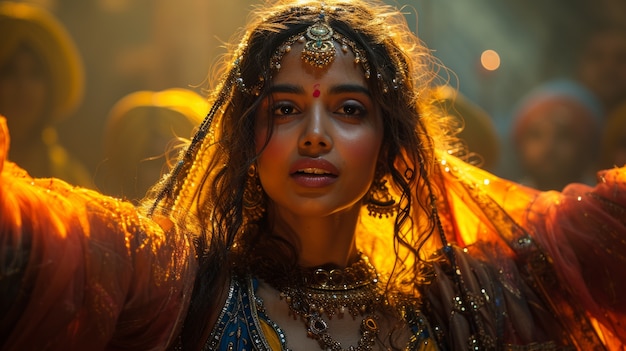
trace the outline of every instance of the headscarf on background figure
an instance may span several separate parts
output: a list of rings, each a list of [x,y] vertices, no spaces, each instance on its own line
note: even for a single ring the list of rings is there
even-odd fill
[[[604,129],[601,144],[601,150],[599,168],[603,169],[607,169],[615,167],[621,167],[626,165],[626,101],[613,109],[607,117],[607,121]]]
[[[118,101],[111,110],[108,116],[104,134],[104,159],[99,168],[95,181],[100,191],[110,195],[136,201],[142,198],[150,187],[158,181],[161,175],[170,170],[172,158],[171,153],[184,143],[181,139],[190,139],[194,128],[199,125],[208,110],[208,102],[194,91],[180,88],[173,88],[161,91],[140,91],[129,94]]]
[[[513,114],[512,140],[521,172],[520,180],[523,184],[542,190],[560,190],[569,183],[580,182],[587,184],[594,184],[593,174],[599,149],[600,129],[604,120],[603,110],[598,100],[585,87],[571,80],[561,79],[545,83],[534,89],[520,101]]]
[[[78,185],[92,186],[91,176],[81,163],[77,160],[60,144],[54,125],[72,114],[82,100],[84,85],[83,64],[79,53],[70,35],[58,20],[44,9],[31,4],[3,1],[0,4],[0,32],[2,36],[0,43],[0,114],[5,115],[13,136],[13,147],[9,158],[19,164],[36,177],[57,177]]]

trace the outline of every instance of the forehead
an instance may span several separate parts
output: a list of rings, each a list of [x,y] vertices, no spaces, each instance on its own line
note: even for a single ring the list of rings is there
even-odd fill
[[[299,83],[314,82],[316,83],[325,82],[329,84],[348,82],[354,84],[358,83],[364,85],[368,85],[365,77],[365,73],[361,65],[355,61],[355,55],[349,50],[342,50],[339,44],[332,42],[335,46],[336,52],[334,59],[329,63],[322,67],[316,67],[306,62],[302,57],[302,51],[305,45],[300,43],[294,44],[289,52],[283,56],[280,70],[274,75],[273,84],[284,83]]]

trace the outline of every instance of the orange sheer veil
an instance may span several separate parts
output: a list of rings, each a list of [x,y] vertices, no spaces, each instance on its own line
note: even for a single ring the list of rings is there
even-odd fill
[[[0,223],[2,229],[0,260],[0,287],[3,293],[0,321],[0,337],[2,349],[92,349],[119,348],[144,349],[165,348],[176,334],[187,307],[188,291],[193,283],[194,263],[187,238],[171,232],[165,235],[162,229],[152,221],[138,215],[132,204],[86,189],[72,186],[58,179],[34,179],[16,165],[6,160],[9,138],[4,118],[0,118]]]

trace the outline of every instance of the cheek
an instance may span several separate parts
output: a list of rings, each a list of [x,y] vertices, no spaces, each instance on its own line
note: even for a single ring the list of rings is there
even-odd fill
[[[290,158],[294,148],[293,142],[276,131],[273,132],[269,141],[266,140],[268,132],[259,131],[256,135],[256,151],[260,154],[257,162],[259,174],[263,180],[273,179],[279,174],[283,173],[285,168],[289,163]]]
[[[256,128],[255,133],[255,146],[257,154],[261,153],[261,157],[265,157],[268,155],[276,154],[276,153],[285,148],[284,146],[286,142],[279,132],[275,131],[270,133],[269,129],[266,125]],[[281,144],[283,146],[281,149]],[[270,138],[268,141],[268,137]]]
[[[545,143],[545,140],[547,140],[545,133],[537,131],[533,132],[531,132],[524,137],[523,140],[523,144],[527,147]]]
[[[355,143],[349,144],[346,148],[347,159],[357,160],[368,163],[371,163],[372,160],[376,160],[379,152],[380,147],[380,143],[372,142],[366,143]]]
[[[260,159],[267,159],[271,160],[276,159],[285,153],[287,149],[278,139],[273,136],[272,137],[269,142],[265,145],[265,141],[266,139],[257,140],[257,152],[260,152]],[[266,148],[261,149],[264,144]]]
[[[520,148],[521,152],[522,158],[528,159],[532,159],[537,157],[542,154],[543,150],[546,149],[546,143],[543,139],[535,138],[528,138],[523,141]]]
[[[258,154],[267,142],[267,138],[269,134],[269,126],[267,125],[267,121],[261,118],[257,117],[255,123],[255,130],[254,135],[255,141],[254,139],[256,153]]]
[[[344,152],[344,159],[346,162],[363,169],[375,169],[377,160],[379,155],[382,142],[382,133],[376,132],[374,129],[358,137],[349,142],[345,143],[343,148]]]

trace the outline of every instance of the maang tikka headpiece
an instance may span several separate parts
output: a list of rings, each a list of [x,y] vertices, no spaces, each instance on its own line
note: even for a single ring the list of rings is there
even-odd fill
[[[356,43],[337,32],[335,32],[328,22],[325,6],[322,5],[316,21],[303,32],[291,37],[278,47],[271,60],[270,68],[277,71],[281,69],[281,62],[284,55],[291,51],[291,46],[297,42],[304,44],[301,56],[302,60],[318,68],[322,68],[333,62],[336,55],[336,49],[333,40],[340,44],[342,52],[347,53],[350,49],[355,57],[354,62],[362,65],[367,80],[370,76],[370,68],[364,51],[358,47]],[[339,12],[339,9],[334,10]]]
[[[312,25],[307,28],[305,35],[307,40],[304,44],[304,48],[301,54],[302,60],[314,66],[321,68],[325,66],[334,60],[336,53],[335,47],[332,41],[334,31],[325,20],[326,19],[323,7],[318,20]]]
[[[326,12],[326,8],[323,4],[320,8],[292,8],[291,12],[302,15],[311,14],[318,12],[316,21],[299,34],[291,36],[280,45],[276,49],[270,60],[270,70],[275,71],[279,71],[281,67],[281,63],[284,55],[290,52],[294,43],[300,43],[304,45],[301,55],[301,59],[311,65],[318,68],[322,68],[333,62],[337,54],[337,50],[333,41],[339,44],[343,53],[347,53],[350,49],[355,57],[354,62],[362,66],[366,79],[370,78],[370,67],[364,51],[358,47],[356,43],[337,32],[330,26]],[[239,49],[240,53],[234,63],[234,68],[237,73],[236,84],[242,92],[257,95],[259,94],[264,83],[265,79],[261,75],[258,81],[252,88],[245,84],[238,69],[247,47],[248,46],[244,45]],[[341,11],[342,9],[334,7],[333,11]]]
[[[290,18],[290,19],[314,15],[318,16],[313,23],[307,27],[304,31],[290,37],[277,47],[270,59],[270,73],[259,75],[259,80],[253,85],[249,86],[244,81],[239,70],[239,65],[248,49],[246,43],[240,46],[239,53],[234,63],[235,81],[240,91],[252,95],[258,96],[267,80],[272,78],[273,74],[281,69],[281,63],[285,54],[291,52],[293,44],[299,43],[304,45],[300,56],[303,61],[317,68],[322,68],[333,62],[337,54],[335,43],[339,44],[342,52],[347,53],[349,49],[353,54],[355,64],[360,64],[363,69],[365,78],[369,79],[371,75],[370,65],[364,50],[355,42],[333,29],[329,22],[328,11],[338,18],[341,18],[341,11],[352,11],[341,7],[328,7],[322,5],[318,7],[294,7],[290,9],[288,14],[281,14]],[[405,67],[400,58],[393,56],[395,76],[391,80],[391,84],[386,83],[382,73],[383,69],[378,69],[376,76],[381,83],[385,93],[391,88],[396,90],[405,83]]]

